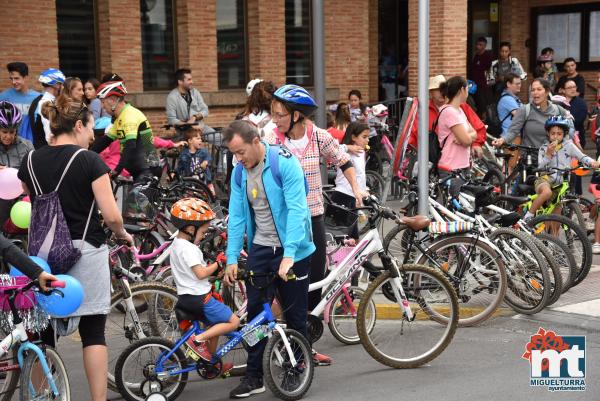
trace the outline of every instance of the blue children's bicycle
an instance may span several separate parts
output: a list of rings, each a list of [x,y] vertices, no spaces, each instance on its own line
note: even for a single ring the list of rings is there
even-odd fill
[[[264,380],[274,395],[283,400],[297,400],[303,397],[310,387],[313,379],[314,369],[311,346],[305,337],[295,330],[285,328],[275,320],[265,295],[266,290],[277,277],[276,273],[255,273],[249,270],[240,277],[261,292],[264,298],[263,311],[239,330],[225,335],[229,339],[213,354],[213,358],[209,363],[201,359],[197,361],[186,358],[184,351],[186,341],[193,335],[197,335],[203,332],[197,316],[192,316],[179,309],[175,309],[180,322],[190,321],[191,326],[176,343],[160,337],[150,337],[135,342],[123,351],[116,364],[115,371],[116,383],[121,394],[127,401],[146,401],[175,400],[186,387],[189,372],[195,371],[206,380],[228,375],[223,370],[223,359],[228,353],[242,345],[251,346],[268,337],[263,357]],[[262,286],[256,285],[255,280],[260,278],[266,284]],[[291,270],[287,279],[296,279]]]

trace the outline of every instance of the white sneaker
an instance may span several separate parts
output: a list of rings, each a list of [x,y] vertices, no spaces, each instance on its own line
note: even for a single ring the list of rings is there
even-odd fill
[[[594,243],[592,246],[592,253],[595,254],[600,254],[600,243]]]

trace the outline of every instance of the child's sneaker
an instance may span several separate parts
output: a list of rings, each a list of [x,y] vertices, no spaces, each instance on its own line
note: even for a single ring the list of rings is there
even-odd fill
[[[191,337],[185,342],[188,347],[188,352],[186,352],[186,355],[191,356],[193,360],[198,360],[199,357],[208,362],[210,362],[212,358],[212,354],[208,351],[206,341],[197,341]]]
[[[592,253],[595,254],[600,254],[600,243],[594,243],[592,246]]]

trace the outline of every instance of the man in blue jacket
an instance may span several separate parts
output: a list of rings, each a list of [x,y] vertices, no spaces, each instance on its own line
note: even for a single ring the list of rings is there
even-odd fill
[[[224,283],[230,285],[236,280],[238,257],[243,246],[245,234],[247,236],[248,252],[247,269],[262,273],[272,271],[280,276],[266,293],[269,301],[273,299],[275,288],[280,295],[287,325],[306,336],[307,297],[309,283],[310,257],[315,249],[311,236],[311,219],[306,196],[304,173],[298,161],[290,152],[283,148],[272,149],[266,142],[261,141],[257,130],[250,122],[239,120],[230,124],[223,132],[223,140],[242,166],[241,175],[232,173],[228,229],[227,264]],[[230,398],[243,398],[266,391],[263,384],[262,357],[266,343],[266,339],[249,349],[246,374],[238,387],[231,391]],[[263,300],[259,291],[248,284],[247,289],[249,321],[261,312]],[[293,267],[297,280],[287,282],[287,272]],[[276,159],[269,154],[276,149],[278,153]],[[275,169],[271,165],[275,160],[278,164]]]

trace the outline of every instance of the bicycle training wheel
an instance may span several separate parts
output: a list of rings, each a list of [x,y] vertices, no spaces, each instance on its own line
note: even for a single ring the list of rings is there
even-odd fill
[[[20,386],[20,401],[40,400],[67,401],[71,400],[69,381],[65,365],[59,354],[52,347],[46,347],[44,354],[45,359],[55,384],[58,390],[58,394],[56,397],[51,388],[48,378],[42,374],[40,360],[36,352],[30,351],[25,358],[22,368]]]
[[[410,320],[398,302],[392,301],[383,295],[383,287],[389,284],[396,295],[401,291],[396,285],[397,281],[388,270],[373,280],[367,289],[358,309],[357,330],[363,347],[374,359],[383,364],[395,368],[415,368],[433,360],[443,352],[450,343],[458,325],[459,313],[457,295],[449,281],[439,271],[426,266],[405,264],[400,267],[400,274],[402,281],[402,288],[408,299],[413,316]],[[445,322],[439,323],[431,319],[433,310],[450,318]],[[376,306],[373,317],[373,311],[369,304],[374,301]],[[368,324],[372,320],[376,321],[370,331]]]
[[[158,337],[149,337],[133,343],[123,351],[116,364],[115,371],[116,384],[121,395],[128,401],[145,401],[147,396],[154,392],[160,391],[169,401],[174,400],[181,394],[187,384],[188,372],[177,373],[159,377],[156,372],[156,366],[160,358],[174,348],[174,344],[166,339]],[[163,362],[163,367],[166,372],[179,371],[187,367],[186,357],[181,349],[177,349],[169,358]]]

